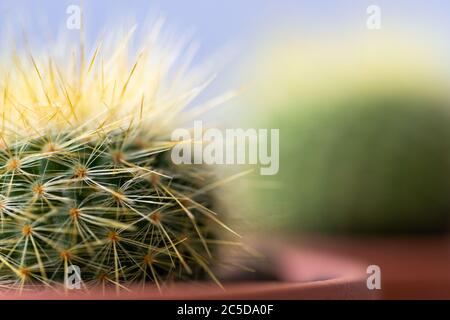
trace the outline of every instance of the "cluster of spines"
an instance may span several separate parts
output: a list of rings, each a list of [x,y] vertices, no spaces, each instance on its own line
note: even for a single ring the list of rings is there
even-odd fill
[[[1,167],[0,178],[0,280],[10,288],[24,288],[28,285],[49,286],[62,282],[70,265],[76,265],[80,267],[83,286],[96,285],[112,285],[119,289],[134,283],[145,284],[152,281],[158,288],[168,280],[193,279],[208,275],[218,282],[211,270],[214,253],[211,249],[218,242],[215,238],[215,224],[228,228],[216,217],[214,197],[207,185],[212,182],[211,173],[202,166],[174,166],[169,157],[171,144],[155,141],[140,131],[112,131],[106,134],[98,130],[89,133],[76,132],[44,135],[36,138],[5,145],[0,154]]]

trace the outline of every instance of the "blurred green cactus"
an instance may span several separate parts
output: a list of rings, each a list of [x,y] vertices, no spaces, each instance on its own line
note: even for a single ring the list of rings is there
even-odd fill
[[[436,43],[430,39],[412,39],[392,30],[379,33],[354,33],[342,38],[297,36],[288,39],[281,37],[265,44],[260,53],[249,62],[255,90],[249,94],[246,103],[250,106],[244,125],[251,127],[280,128],[280,170],[278,175],[270,177],[251,177],[248,187],[254,203],[246,209],[268,228],[325,233],[392,233],[435,232],[448,229],[450,220],[450,104],[448,92],[448,74]]]
[[[450,125],[450,105],[446,99],[414,93],[395,91],[360,93],[328,101],[324,98],[321,105],[303,105],[292,100],[291,105],[276,112],[268,111],[271,126],[280,128],[281,151],[279,176],[272,179],[279,183],[277,190],[260,188],[256,198],[261,210],[279,216],[285,229],[327,232],[362,232],[366,233],[395,232],[433,232],[447,229],[450,215]]]

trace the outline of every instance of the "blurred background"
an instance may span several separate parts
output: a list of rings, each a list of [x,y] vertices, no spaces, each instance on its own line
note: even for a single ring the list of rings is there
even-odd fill
[[[138,29],[162,15],[175,34],[182,33],[200,43],[192,64],[209,61],[219,74],[218,79],[204,95],[204,99],[229,89],[240,88],[240,95],[209,115],[209,120],[224,128],[280,128],[280,172],[273,176],[260,176],[258,170],[233,184],[229,196],[232,216],[241,218],[238,228],[241,233],[278,234],[289,235],[304,244],[335,252],[343,252],[362,259],[373,260],[387,270],[388,297],[407,297],[404,292],[421,292],[430,297],[441,292],[450,293],[450,265],[448,233],[450,221],[450,2],[445,0],[404,0],[390,1],[322,0],[318,1],[288,0],[206,1],[85,0],[83,4],[88,43],[92,45],[108,25],[137,23]],[[28,37],[43,45],[63,33],[77,38],[76,32],[65,29],[66,6],[81,3],[74,0],[52,1],[0,0],[0,33],[27,31]],[[433,278],[412,289],[412,283],[425,274],[435,274]],[[377,17],[368,7],[376,5]],[[446,279],[447,287],[437,286]]]

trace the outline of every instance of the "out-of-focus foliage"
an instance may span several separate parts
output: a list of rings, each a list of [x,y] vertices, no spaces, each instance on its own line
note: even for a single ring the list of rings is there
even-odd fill
[[[435,60],[423,49],[394,39],[372,38],[372,42],[364,40],[340,44],[309,42],[296,46],[291,43],[275,47],[269,57],[258,65],[256,87],[259,91],[248,100],[249,110],[246,126],[280,129],[280,173],[272,177],[253,177],[248,188],[253,200],[250,212],[267,226],[280,226],[285,229],[327,232],[363,232],[367,233],[392,232],[430,232],[447,229],[450,213],[450,104],[443,89],[446,83]]]

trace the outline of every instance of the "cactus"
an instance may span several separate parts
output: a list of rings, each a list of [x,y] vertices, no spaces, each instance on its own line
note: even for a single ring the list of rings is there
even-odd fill
[[[388,234],[436,233],[448,231],[450,219],[450,165],[450,101],[448,93],[448,75],[445,71],[445,64],[433,50],[420,44],[423,39],[411,39],[395,33],[389,34],[359,34],[353,37],[339,39],[338,43],[326,37],[322,39],[301,37],[267,44],[249,75],[254,74],[258,86],[248,105],[255,108],[249,109],[244,126],[280,128],[280,170],[279,175],[262,179],[255,177],[250,181],[249,208],[243,209],[254,214],[254,221],[263,221],[267,229],[277,227],[286,232]]]
[[[169,140],[170,132],[189,117],[182,111],[210,81],[200,81],[193,74],[185,75],[182,70],[173,77],[169,76],[174,68],[169,61],[181,52],[159,45],[161,40],[145,43],[136,60],[130,63],[128,45],[131,32],[104,50],[99,46],[93,50],[89,61],[85,60],[84,46],[80,46],[70,60],[70,48],[58,59],[54,56],[12,55],[12,59],[1,64],[2,75],[6,75],[0,83],[3,98],[0,105],[2,117],[0,163],[0,282],[8,288],[25,288],[29,286],[58,286],[63,281],[70,265],[78,265],[84,285],[114,286],[118,290],[131,284],[154,283],[159,289],[166,281],[204,278],[208,276],[220,284],[210,269],[217,259],[216,244],[221,243],[219,229],[231,230],[215,214],[218,204],[213,190],[217,183],[214,172],[200,165],[185,166],[175,165],[170,161],[170,152],[175,143]],[[193,107],[190,111],[197,115],[199,110]]]
[[[274,206],[278,204],[291,213],[289,225],[305,231],[336,233],[419,233],[442,232],[448,230],[450,203],[447,195],[450,191],[450,168],[448,164],[450,145],[450,138],[448,101],[441,97],[430,97],[420,93],[394,96],[379,92],[371,95],[353,96],[341,101],[333,101],[333,106],[320,106],[306,110],[292,109],[289,115],[279,119],[286,135],[296,136],[296,145],[283,148],[281,155],[289,174],[282,176],[285,185],[279,195],[260,195]]]

